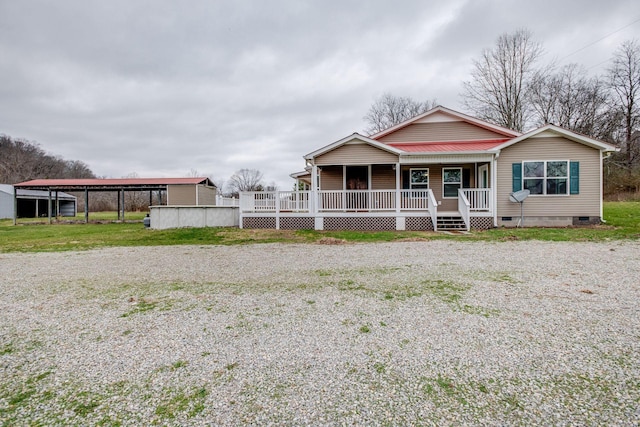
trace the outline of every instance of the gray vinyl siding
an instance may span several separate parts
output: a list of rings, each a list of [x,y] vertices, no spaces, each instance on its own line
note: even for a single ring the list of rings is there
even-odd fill
[[[453,141],[483,139],[499,139],[508,137],[493,131],[461,121],[454,122],[424,123],[412,124],[380,138],[377,140],[385,143],[402,142],[419,142],[442,141]]]
[[[392,189],[395,190],[396,186],[396,172],[391,165],[372,165],[371,176],[371,189],[376,190],[388,190]]]
[[[394,154],[363,143],[348,144],[348,143],[315,158],[315,164],[320,166],[325,165],[358,165],[375,164],[394,163],[398,162],[398,156]]]
[[[322,168],[320,178],[320,182],[321,190],[343,190],[344,185],[343,174],[343,166],[326,166]]]
[[[567,216],[600,216],[601,189],[601,176],[600,169],[601,155],[600,151],[570,140],[559,137],[543,137],[524,140],[503,150],[498,159],[497,175],[498,187],[497,191],[498,217],[507,216],[520,216],[520,205],[509,201],[509,195],[512,191],[512,164],[524,161],[547,160],[559,160],[578,161],[580,170],[579,175],[579,194],[562,196],[553,195],[545,196],[531,196],[525,200],[523,207],[525,216],[552,216],[556,217]]]
[[[196,205],[196,185],[167,185],[167,205]]]

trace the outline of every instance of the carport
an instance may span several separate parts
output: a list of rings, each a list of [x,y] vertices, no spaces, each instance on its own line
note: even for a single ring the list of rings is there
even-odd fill
[[[89,193],[94,192],[116,192],[118,200],[118,220],[124,220],[125,208],[125,191],[149,191],[150,205],[154,191],[166,194],[166,204],[195,205],[215,205],[216,188],[208,177],[194,177],[192,178],[138,178],[106,179],[40,179],[23,182],[13,186],[17,189],[46,191],[48,195],[48,222],[52,221],[51,208],[55,195],[59,192],[84,192],[84,210],[85,222],[89,222]],[[17,222],[18,210],[17,197],[14,195],[14,226]]]

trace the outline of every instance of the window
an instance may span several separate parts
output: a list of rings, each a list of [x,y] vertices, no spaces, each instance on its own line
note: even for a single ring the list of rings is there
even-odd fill
[[[429,168],[411,168],[410,171],[410,189],[429,189]]]
[[[523,188],[530,190],[531,195],[564,195],[568,194],[568,181],[569,161],[525,161],[523,164]]]
[[[458,189],[462,188],[462,168],[442,168],[443,190],[443,198],[453,198],[458,197]]]

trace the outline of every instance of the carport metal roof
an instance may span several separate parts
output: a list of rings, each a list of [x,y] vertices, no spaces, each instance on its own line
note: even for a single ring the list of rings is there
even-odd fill
[[[168,185],[179,185],[183,184],[197,185],[201,184],[209,186],[214,186],[210,179],[205,177],[193,177],[191,178],[127,178],[115,179],[111,178],[103,179],[38,179],[15,184],[16,188],[26,189],[58,191],[58,190],[71,191],[82,191],[86,190],[95,191],[118,191],[122,190],[131,191],[156,190],[166,190]]]

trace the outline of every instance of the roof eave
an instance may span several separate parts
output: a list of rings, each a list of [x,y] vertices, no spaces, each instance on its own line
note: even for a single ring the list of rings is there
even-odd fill
[[[356,132],[353,133],[353,134],[325,146],[308,154],[303,157],[306,160],[313,160],[314,158],[340,147],[350,141],[357,139],[363,142],[382,150],[398,155],[402,154],[402,151],[390,146],[362,135]]]

